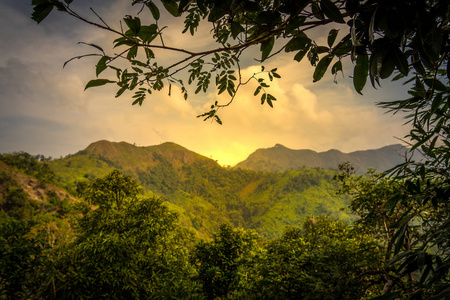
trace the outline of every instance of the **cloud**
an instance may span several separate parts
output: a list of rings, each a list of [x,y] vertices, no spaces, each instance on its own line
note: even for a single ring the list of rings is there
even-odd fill
[[[82,41],[111,46],[110,35],[101,30],[93,29],[58,13],[52,15],[39,26],[29,19],[29,12],[23,12],[23,5],[8,2],[0,4],[0,36],[9,43],[0,43],[0,152],[16,150],[21,150],[59,157],[82,149],[92,142],[102,139],[135,143],[142,146],[171,141],[225,164],[234,164],[244,159],[257,148],[270,147],[278,143],[294,149],[309,148],[320,151],[336,148],[346,151],[379,147],[396,142],[393,136],[403,136],[405,132],[401,118],[384,115],[372,104],[382,95],[398,93],[391,86],[375,95],[369,89],[363,98],[353,91],[348,75],[336,85],[328,73],[320,83],[312,83],[313,68],[306,59],[300,63],[293,61],[291,53],[277,56],[263,63],[267,70],[277,67],[282,79],[270,82],[271,87],[267,91],[277,98],[273,108],[260,104],[260,96],[253,96],[257,83],[253,80],[240,88],[238,94],[231,105],[218,113],[225,124],[221,126],[213,122],[203,122],[197,115],[209,110],[209,106],[217,100],[226,104],[230,99],[225,93],[219,96],[212,90],[204,95],[191,93],[186,102],[178,88],[173,86],[170,98],[167,89],[149,96],[142,106],[132,106],[131,94],[125,94],[118,99],[114,98],[117,86],[112,85],[84,90],[85,83],[95,77],[93,66],[98,58],[74,61],[62,69],[62,64],[71,57],[90,52],[91,48],[76,43]],[[167,38],[166,43],[189,49],[202,49],[208,45],[210,37],[208,27],[202,27],[193,40],[189,34],[179,35],[180,27],[173,29],[170,25],[165,31]],[[123,15],[123,7],[129,7],[129,2],[115,1],[107,6],[102,5],[96,10],[110,25],[118,26],[118,21]],[[259,55],[257,46],[242,58],[242,73],[244,80],[259,72],[254,57]],[[173,59],[174,54],[165,54],[165,60]],[[83,8],[92,18],[96,18],[87,8]]]

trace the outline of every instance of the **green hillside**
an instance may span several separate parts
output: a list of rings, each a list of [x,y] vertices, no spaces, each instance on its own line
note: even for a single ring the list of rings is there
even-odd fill
[[[83,184],[97,177],[102,177],[116,168],[136,179],[144,188],[143,193],[149,195],[156,194],[170,202],[170,207],[179,213],[182,225],[193,228],[203,237],[211,237],[213,232],[224,222],[228,222],[238,227],[255,230],[263,236],[272,238],[280,236],[286,226],[298,224],[308,217],[315,215],[325,215],[347,220],[353,219],[343,210],[347,204],[334,194],[332,179],[335,171],[319,169],[306,169],[283,172],[259,172],[250,170],[223,168],[214,161],[173,143],[165,143],[160,145],[147,147],[138,147],[124,142],[116,143],[105,141],[100,141],[89,145],[86,149],[68,157],[48,162],[49,166],[56,175],[57,182],[73,193],[82,190]]]

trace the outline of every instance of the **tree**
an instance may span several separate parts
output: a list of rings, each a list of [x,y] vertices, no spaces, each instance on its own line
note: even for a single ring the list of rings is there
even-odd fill
[[[124,30],[115,29],[98,16],[97,22],[80,15],[70,7],[71,0],[33,0],[33,19],[40,23],[55,8],[91,25],[116,34],[113,44],[122,50],[118,55],[107,54],[99,45],[88,44],[99,52],[78,56],[100,56],[95,68],[97,77],[107,69],[113,70],[117,78],[100,78],[89,81],[85,88],[117,83],[119,96],[127,90],[134,91],[133,104],[142,104],[147,94],[161,90],[167,85],[170,93],[172,84],[179,86],[186,100],[189,94],[180,74],[187,69],[188,84],[196,85],[195,93],[207,91],[212,80],[220,94],[226,91],[231,99],[226,103],[213,102],[210,110],[199,116],[221,122],[217,111],[233,102],[240,87],[252,81],[256,84],[255,95],[261,95],[261,103],[272,106],[276,98],[267,91],[269,86],[260,73],[243,79],[240,70],[240,56],[253,46],[259,46],[261,63],[283,51],[292,53],[297,62],[306,57],[314,68],[313,81],[320,81],[330,67],[333,76],[344,70],[344,63],[350,60],[353,64],[353,83],[356,91],[361,94],[368,78],[374,87],[379,86],[382,79],[405,79],[409,87],[410,98],[378,103],[381,107],[393,113],[404,112],[411,129],[405,140],[413,148],[423,152],[424,160],[417,162],[410,160],[392,170],[406,192],[392,202],[394,206],[401,202],[417,202],[422,210],[428,210],[430,202],[439,216],[436,224],[424,227],[422,238],[411,251],[396,250],[394,260],[403,261],[405,269],[423,271],[423,282],[436,286],[435,295],[441,297],[450,296],[448,241],[449,232],[448,217],[448,200],[450,196],[450,123],[449,83],[450,75],[449,59],[450,7],[446,1],[438,0],[391,1],[379,0],[362,1],[358,0],[274,0],[253,1],[249,0],[162,0],[161,4],[173,17],[184,17],[184,31],[194,36],[201,22],[209,22],[212,28],[212,37],[218,45],[198,52],[172,47],[164,43],[164,28],[159,27],[160,9],[152,0],[134,0],[131,5],[139,5],[153,17],[144,25],[140,17],[126,16],[123,20]],[[396,231],[393,237],[394,244],[413,220],[414,214],[406,211],[395,225]],[[320,45],[311,38],[310,30],[325,26],[331,26],[325,45]],[[181,54],[182,58],[163,66],[159,60],[158,50],[171,51]],[[276,69],[266,70],[261,66],[261,72],[266,72],[270,80],[280,77]],[[437,250],[431,260],[423,260],[435,246]],[[338,28],[347,28],[348,33],[338,39]]]
[[[445,288],[448,284],[448,253],[449,249],[448,240],[449,234],[447,229],[450,210],[448,201],[436,201],[436,191],[439,195],[442,182],[432,177],[428,174],[424,176],[423,180],[388,177],[375,173],[373,169],[365,176],[351,176],[353,170],[348,164],[344,164],[340,166],[341,173],[335,177],[340,183],[340,194],[350,195],[350,208],[359,218],[355,223],[355,227],[362,231],[379,239],[384,255],[384,266],[378,270],[384,281],[383,294],[394,296],[402,293],[413,299],[428,299],[435,295],[446,296]]]
[[[201,242],[196,245],[192,253],[192,260],[197,265],[198,271],[197,279],[202,285],[205,296],[209,299],[225,298],[226,299],[234,297],[238,299],[245,297],[246,289],[248,282],[252,280],[253,274],[248,274],[249,268],[257,255],[260,238],[253,230],[245,231],[241,229],[233,229],[229,224],[222,224],[211,242]]]
[[[373,275],[373,271],[382,264],[380,247],[377,240],[370,235],[353,230],[350,226],[343,222],[326,217],[318,217],[306,220],[301,228],[290,227],[286,229],[282,237],[268,242],[266,255],[257,263],[257,276],[258,280],[254,286],[253,295],[257,299],[360,299],[376,295],[380,289],[379,280]]]
[[[142,199],[137,197],[137,189],[124,190],[130,185],[135,188],[137,184],[117,171],[113,172],[101,179],[96,179],[87,190],[85,197],[94,205],[81,201],[78,208],[81,216],[74,225],[75,239],[71,242],[55,247],[49,255],[43,275],[43,283],[40,292],[43,297],[58,299],[87,298],[94,299],[103,298],[114,299],[167,298],[180,297],[187,294],[195,294],[196,285],[189,281],[192,272],[187,257],[187,250],[183,243],[180,229],[177,224],[177,215],[169,210],[160,198]],[[124,195],[120,201],[121,205],[115,205],[117,198],[106,200],[117,195]],[[107,197],[103,186],[108,186],[111,192]]]
[[[5,299],[22,299],[31,298],[36,285],[35,275],[37,271],[42,265],[43,260],[42,251],[49,246],[44,241],[44,237],[40,233],[34,237],[30,232],[31,226],[30,222],[23,220],[16,220],[7,216],[5,218],[0,210],[0,255],[2,258],[0,261],[0,298]]]

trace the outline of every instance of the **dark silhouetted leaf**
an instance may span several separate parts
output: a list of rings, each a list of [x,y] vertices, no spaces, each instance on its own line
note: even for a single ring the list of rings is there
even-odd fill
[[[107,68],[106,63],[110,58],[109,56],[103,56],[98,62],[96,66],[96,76],[99,77],[97,76]]]
[[[305,49],[310,47],[311,41],[308,37],[304,36],[297,36],[293,38],[286,44],[285,49],[285,51],[288,52],[300,50]]]
[[[92,87],[102,86],[108,83],[112,83],[115,82],[107,79],[96,79],[95,80],[91,80],[86,84],[85,89],[85,90]]]
[[[392,52],[392,56],[396,65],[398,70],[404,75],[407,76],[409,72],[409,68],[407,58],[407,56],[397,48],[394,48]]]
[[[269,55],[272,50],[274,43],[274,37],[272,37],[266,41],[262,43],[260,49],[262,53],[262,56],[261,61],[264,61]]]
[[[159,20],[160,16],[160,13],[158,8],[153,2],[149,2],[146,4],[149,9],[150,10],[152,15],[155,20]]]
[[[320,6],[323,13],[330,19],[338,23],[345,23],[345,22],[339,10],[334,4],[332,1],[328,0],[321,0],[320,2]]]
[[[240,23],[234,21],[234,22],[231,23],[231,31],[233,38],[236,38],[239,34],[240,33],[245,31],[243,27],[242,27]]]
[[[320,80],[322,78],[331,62],[334,56],[332,55],[326,55],[321,59],[317,65],[313,75],[313,79],[315,83],[316,82]]]
[[[41,4],[37,5],[34,3],[37,3],[33,1],[32,4],[35,5],[36,5],[33,9],[32,16],[31,18],[38,23],[45,19],[52,10],[53,8],[53,4],[49,3]]]
[[[332,69],[332,73],[333,75],[337,74],[337,72],[341,71],[342,73],[343,69],[342,63],[340,60],[338,61],[333,65]]]
[[[333,45],[336,39],[337,35],[339,31],[340,30],[334,29],[330,30],[330,31],[328,35],[327,42],[328,42],[328,46],[331,48]]]
[[[123,19],[124,21],[132,32],[135,34],[138,34],[140,30],[141,26],[141,22],[139,18],[135,17],[136,18],[127,17]]]
[[[360,94],[362,94],[361,92],[365,85],[367,80],[369,65],[368,56],[366,55],[359,55],[356,60],[356,64],[354,68],[353,81],[354,86],[356,91]]]
[[[180,15],[177,3],[173,0],[162,0],[162,2],[166,10],[172,15],[176,17],[177,17]]]

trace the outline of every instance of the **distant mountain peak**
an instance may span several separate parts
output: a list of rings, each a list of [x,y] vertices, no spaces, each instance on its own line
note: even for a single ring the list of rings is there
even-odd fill
[[[138,146],[125,142],[113,142],[105,140],[101,140],[90,144],[85,150],[79,152],[79,154],[84,154],[95,155],[112,164],[116,167],[119,167],[124,170],[128,170],[136,173],[145,171],[150,167],[161,163],[163,160],[169,163],[176,169],[180,168],[184,165],[188,165],[197,162],[201,162],[213,165],[218,165],[215,161],[187,149],[173,142],[165,142],[159,145],[147,146]]]
[[[278,144],[278,143],[273,147],[276,148],[284,148],[288,149],[288,148],[281,144]]]
[[[273,148],[259,149],[253,153],[245,160],[237,164],[236,168],[248,169],[258,171],[285,171],[293,169],[308,168],[312,168],[337,169],[339,164],[349,161],[355,168],[359,174],[363,174],[370,168],[374,168],[381,172],[386,170],[400,163],[404,162],[404,154],[408,149],[400,144],[389,145],[378,149],[356,151],[349,153],[344,153],[334,148],[324,152],[318,152],[306,149],[296,150],[290,149],[280,144],[276,144]]]

